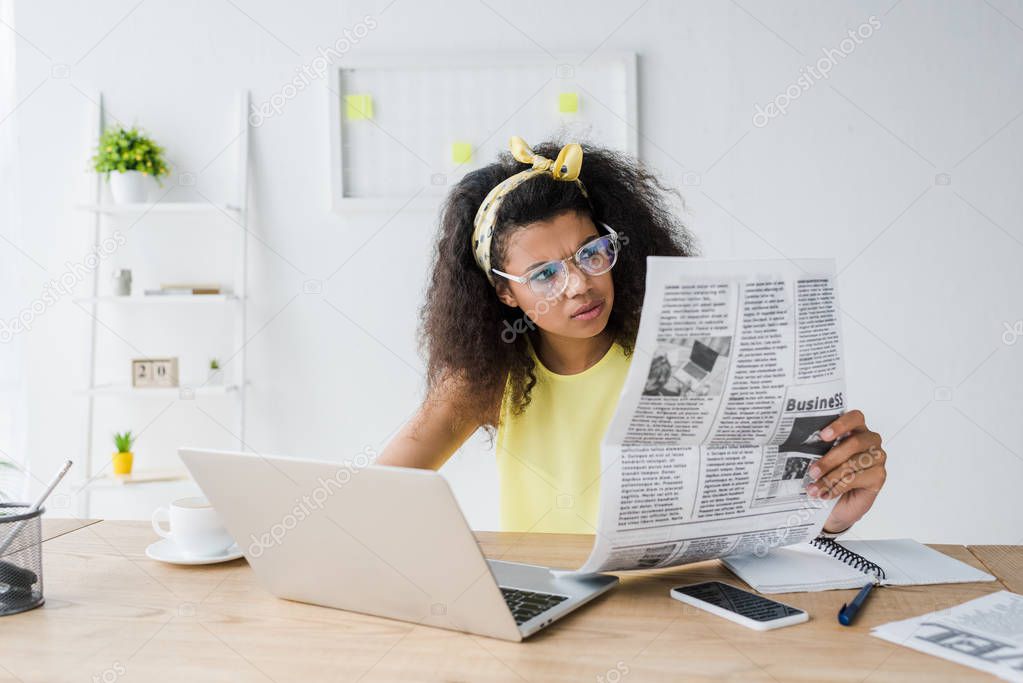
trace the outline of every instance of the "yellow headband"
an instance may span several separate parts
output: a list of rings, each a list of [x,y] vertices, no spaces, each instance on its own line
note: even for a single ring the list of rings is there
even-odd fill
[[[513,136],[510,140],[510,149],[514,158],[523,163],[532,164],[531,168],[511,176],[500,183],[490,191],[479,208],[475,217],[472,241],[476,263],[482,269],[490,283],[494,285],[495,281],[491,268],[491,244],[496,218],[503,198],[524,182],[537,175],[548,174],[556,181],[575,182],[584,196],[588,196],[584,186],[578,179],[580,172],[584,152],[579,144],[573,143],[564,146],[554,161],[535,154],[521,137]]]

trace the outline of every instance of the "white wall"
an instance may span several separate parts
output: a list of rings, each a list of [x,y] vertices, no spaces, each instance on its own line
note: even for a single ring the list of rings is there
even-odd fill
[[[886,490],[857,533],[950,542],[1023,543],[1018,491],[1023,478],[1023,345],[1002,343],[1003,325],[1023,318],[1021,161],[1023,93],[1018,81],[1023,65],[1023,6],[1009,2],[730,3],[726,2],[564,2],[484,3],[239,2],[158,2],[62,2],[22,2],[16,6],[24,249],[54,277],[84,253],[90,222],[72,207],[89,199],[84,144],[92,104],[84,95],[102,88],[118,118],[143,124],[168,147],[176,170],[199,172],[199,189],[215,199],[229,197],[232,149],[217,157],[237,132],[232,110],[236,90],[249,87],[258,103],[274,93],[317,53],[371,13],[379,26],[354,48],[357,55],[405,52],[634,50],[640,54],[641,156],[686,195],[690,222],[710,256],[835,256],[839,261],[850,398],[888,442],[890,476]],[[413,335],[434,227],[432,214],[336,216],[329,209],[326,91],[318,83],[253,133],[253,228],[273,250],[254,243],[250,251],[251,397],[248,443],[257,450],[333,458],[381,446],[417,405],[423,370]],[[85,315],[66,300],[45,313],[27,339],[28,439],[35,470],[43,478],[59,459],[79,451],[81,401],[69,395],[81,372]],[[137,448],[147,462],[171,464],[179,441],[211,443],[228,437],[192,405],[154,406],[122,415],[136,427],[156,418]],[[445,469],[475,527],[496,527],[496,474],[484,440],[476,438]],[[873,14],[882,26],[766,127],[752,126],[753,107],[775,97]],[[47,275],[26,260],[18,263],[32,297]],[[115,320],[119,335],[145,341],[143,323]],[[208,348],[186,328],[181,356]],[[301,293],[306,279],[325,280],[323,295]],[[51,78],[54,63],[69,64],[70,79]],[[3,265],[25,257],[0,243]]]

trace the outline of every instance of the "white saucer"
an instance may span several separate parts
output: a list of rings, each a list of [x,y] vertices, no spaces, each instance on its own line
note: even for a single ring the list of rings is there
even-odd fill
[[[219,563],[233,560],[243,557],[242,552],[236,543],[220,554],[207,557],[198,557],[185,554],[169,539],[163,539],[149,545],[146,549],[146,556],[152,559],[173,564],[184,565],[202,565]]]

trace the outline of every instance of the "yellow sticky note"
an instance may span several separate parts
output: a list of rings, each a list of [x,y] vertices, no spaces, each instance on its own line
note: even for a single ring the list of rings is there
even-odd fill
[[[346,108],[346,116],[348,120],[368,120],[373,118],[373,103],[372,96],[368,94],[352,94],[345,96]]]
[[[472,144],[465,142],[454,142],[451,146],[451,157],[453,162],[456,163],[461,164],[470,162],[472,158]]]
[[[578,97],[578,93],[572,92],[564,92],[559,94],[558,103],[560,113],[574,113],[578,111],[579,100]]]

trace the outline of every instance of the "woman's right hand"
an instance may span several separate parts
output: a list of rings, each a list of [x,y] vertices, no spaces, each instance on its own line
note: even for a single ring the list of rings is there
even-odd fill
[[[454,400],[457,387],[450,383],[437,389],[433,395],[426,398],[417,412],[387,444],[375,460],[375,464],[438,470],[481,425],[464,419],[457,409],[458,401]]]

